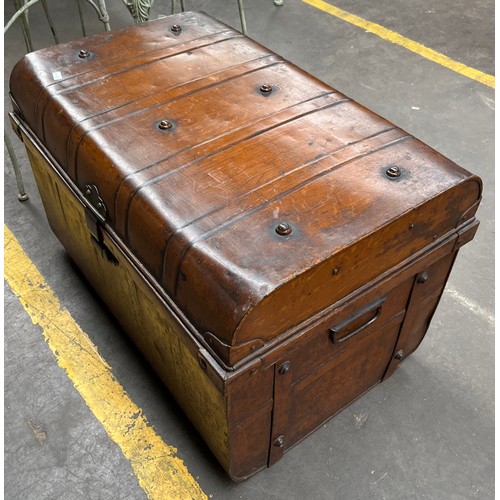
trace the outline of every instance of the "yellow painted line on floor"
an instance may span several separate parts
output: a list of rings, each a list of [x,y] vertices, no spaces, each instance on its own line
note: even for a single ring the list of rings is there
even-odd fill
[[[151,499],[165,500],[174,499],[206,499],[207,497],[180,459],[176,455],[177,449],[164,443],[147,421],[140,408],[136,406],[112,374],[110,367],[99,354],[97,348],[74,320],[67,310],[62,308],[56,296],[9,229],[4,224],[4,272],[5,278],[34,323],[40,325],[45,339],[57,359],[59,366],[63,368],[92,412],[102,424],[110,438],[119,446],[125,457],[129,460],[140,485]]]
[[[403,36],[378,24],[366,20],[358,16],[343,10],[328,3],[322,0],[303,0],[303,2],[356,26],[372,33],[383,39],[403,47],[423,57],[460,74],[495,89],[495,77],[468,66],[452,59],[436,51]]]

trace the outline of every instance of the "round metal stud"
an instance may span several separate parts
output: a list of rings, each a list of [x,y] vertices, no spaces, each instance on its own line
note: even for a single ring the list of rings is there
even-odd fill
[[[85,49],[81,49],[79,52],[78,57],[84,59],[89,57],[90,56],[90,52],[89,51]]]
[[[264,84],[260,86],[260,89],[259,89],[262,94],[267,95],[271,93],[273,89],[273,87],[269,84]]]
[[[290,362],[284,362],[278,369],[278,373],[282,375],[287,373],[290,369]]]
[[[284,222],[281,222],[275,229],[276,233],[281,236],[286,236],[291,234],[292,232],[292,228],[288,223]]]
[[[395,353],[394,358],[398,360],[402,360],[404,357],[404,351],[402,350],[400,350]]]
[[[396,178],[401,176],[401,171],[399,167],[395,166],[390,166],[386,171],[386,175],[392,178]]]
[[[168,130],[172,128],[173,126],[172,122],[171,122],[168,120],[164,119],[165,120],[161,120],[157,127],[161,130]]]
[[[273,443],[274,446],[280,448],[284,446],[284,436],[282,435],[281,434],[278,438],[277,437]]]
[[[427,282],[429,278],[428,274],[426,273],[422,273],[418,275],[417,279],[417,283],[422,284]]]
[[[175,34],[179,34],[182,30],[182,27],[180,25],[176,24],[175,24],[171,26],[171,32]]]

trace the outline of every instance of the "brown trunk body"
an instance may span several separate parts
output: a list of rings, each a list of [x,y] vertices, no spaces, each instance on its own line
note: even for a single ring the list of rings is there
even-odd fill
[[[51,228],[157,371],[232,478],[242,479],[279,459],[287,449],[389,374],[423,339],[459,247],[473,238],[478,223],[474,217],[481,195],[481,181],[409,135],[235,31],[202,14],[188,13],[28,54],[12,73],[13,124],[25,142]]]

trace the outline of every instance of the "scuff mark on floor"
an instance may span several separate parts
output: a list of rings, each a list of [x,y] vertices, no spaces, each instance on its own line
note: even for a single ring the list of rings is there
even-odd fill
[[[27,417],[26,421],[36,440],[39,444],[43,446],[47,438],[47,435],[45,431],[39,426],[33,423],[31,419]]]

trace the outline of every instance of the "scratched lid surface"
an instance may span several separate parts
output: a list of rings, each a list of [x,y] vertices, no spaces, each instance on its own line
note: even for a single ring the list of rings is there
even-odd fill
[[[469,210],[481,196],[481,181],[403,131],[234,30],[200,13],[186,13],[30,53],[14,68],[9,88],[23,119],[84,194],[89,186],[97,190],[105,205],[107,221],[193,323],[221,361],[231,367],[287,331],[456,228],[475,213]]]

